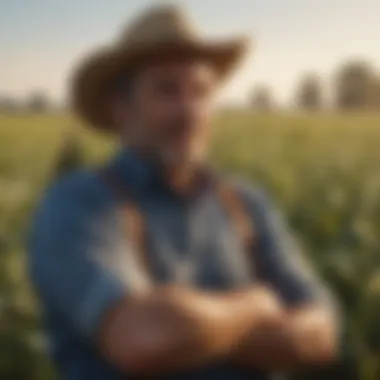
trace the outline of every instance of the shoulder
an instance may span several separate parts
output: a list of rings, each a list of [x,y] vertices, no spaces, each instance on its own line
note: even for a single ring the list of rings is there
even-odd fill
[[[265,188],[259,184],[255,183],[243,178],[231,178],[230,181],[234,189],[241,200],[248,209],[254,211],[258,209],[267,207],[270,202],[270,196]]]
[[[257,228],[263,233],[270,231],[272,231],[284,222],[283,215],[278,206],[276,201],[273,200],[268,190],[261,186],[243,179],[235,179],[232,183],[240,201],[249,216],[253,221]]]
[[[109,198],[110,196],[108,189],[101,180],[96,170],[80,170],[72,173],[55,182],[47,189],[43,198],[43,202],[50,203],[61,203],[65,204],[67,203],[75,205],[81,205],[83,206],[100,202],[105,199]]]
[[[84,200],[89,198],[93,199],[105,192],[105,188],[98,175],[96,170],[79,170],[81,171],[76,171],[54,182],[47,190],[45,196],[46,199],[54,198],[58,200],[67,199],[77,199]]]
[[[117,231],[118,221],[112,197],[107,188],[98,177],[95,171],[81,171],[69,175],[53,183],[46,191],[34,213],[27,240],[28,251],[33,255],[47,255],[53,246],[55,251],[64,249],[74,251],[79,249],[83,251],[85,247],[100,239],[101,236],[111,236],[113,231]]]
[[[111,198],[108,190],[102,182],[96,172],[91,170],[81,170],[70,174],[56,181],[46,189],[37,208],[35,216],[37,221],[45,219],[53,220],[58,218],[62,219],[67,218],[78,218],[87,214],[92,214],[97,211],[101,211],[110,202]]]

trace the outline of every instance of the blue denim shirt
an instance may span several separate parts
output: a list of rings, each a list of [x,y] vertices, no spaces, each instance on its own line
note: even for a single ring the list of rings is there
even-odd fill
[[[112,380],[128,378],[128,374],[120,373],[103,359],[97,351],[93,340],[105,312],[128,294],[133,293],[141,283],[142,278],[134,260],[134,253],[125,233],[119,206],[110,190],[99,178],[95,171],[83,171],[68,176],[52,186],[48,191],[36,213],[30,244],[29,257],[31,276],[41,302],[50,339],[51,354],[63,380]],[[201,289],[229,289],[257,281],[248,272],[247,256],[243,254],[242,246],[227,214],[223,212],[219,199],[211,188],[207,188],[191,202],[183,202],[160,181],[153,166],[142,160],[130,151],[123,151],[108,164],[120,177],[128,188],[132,197],[145,213],[149,239],[149,256],[157,283],[183,281]],[[294,306],[315,301],[325,302],[326,293],[302,260],[299,250],[288,232],[284,223],[263,192],[255,188],[238,184],[237,188],[254,222],[259,238],[259,248],[254,259],[260,266],[260,277],[271,284],[288,305]],[[174,375],[169,378],[225,380],[264,379],[266,374],[234,369],[223,363],[207,368],[199,368],[190,373]],[[186,278],[181,278],[184,262],[188,269]]]

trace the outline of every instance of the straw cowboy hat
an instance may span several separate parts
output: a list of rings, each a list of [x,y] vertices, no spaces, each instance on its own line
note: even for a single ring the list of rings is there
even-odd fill
[[[106,105],[110,87],[122,75],[147,63],[167,57],[198,57],[206,60],[213,65],[219,81],[223,81],[233,70],[235,66],[242,58],[248,47],[247,37],[237,37],[229,40],[219,41],[208,41],[202,38],[184,11],[173,5],[162,5],[146,11],[129,26],[115,43],[107,47],[101,48],[86,58],[75,71],[72,84],[72,105],[75,113],[92,126],[103,131],[112,131],[116,129],[108,111]]]

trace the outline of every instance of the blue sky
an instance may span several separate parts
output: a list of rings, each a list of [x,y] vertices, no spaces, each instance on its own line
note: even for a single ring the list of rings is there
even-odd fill
[[[247,60],[240,71],[225,88],[222,98],[235,101],[244,100],[253,84],[270,84],[280,100],[285,100],[293,91],[296,80],[300,74],[315,71],[323,75],[328,80],[339,62],[351,57],[369,59],[380,71],[380,0],[182,0],[205,33],[211,36],[221,36],[244,32],[256,39],[256,49]],[[138,0],[0,0],[0,91],[16,96],[22,96],[33,90],[47,90],[56,100],[64,98],[66,78],[73,63],[89,49],[106,43],[115,36],[119,26],[126,22],[140,9],[151,3],[160,1]]]

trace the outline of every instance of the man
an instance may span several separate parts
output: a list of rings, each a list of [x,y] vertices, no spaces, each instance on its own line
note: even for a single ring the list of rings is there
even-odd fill
[[[76,173],[58,182],[48,192],[37,213],[32,235],[30,253],[31,273],[43,306],[52,343],[52,351],[62,378],[70,380],[138,378],[147,377],[178,379],[264,379],[270,373],[296,368],[303,365],[326,363],[335,357],[337,349],[336,316],[324,290],[300,262],[299,253],[283,223],[261,191],[242,184],[231,183],[207,166],[205,157],[210,136],[210,118],[213,100],[218,87],[242,57],[246,49],[246,41],[242,39],[214,43],[203,41],[190,26],[185,14],[175,7],[163,6],[148,11],[135,21],[116,44],[93,55],[75,72],[72,103],[77,114],[94,127],[114,133],[123,145],[120,153],[102,170]]]

